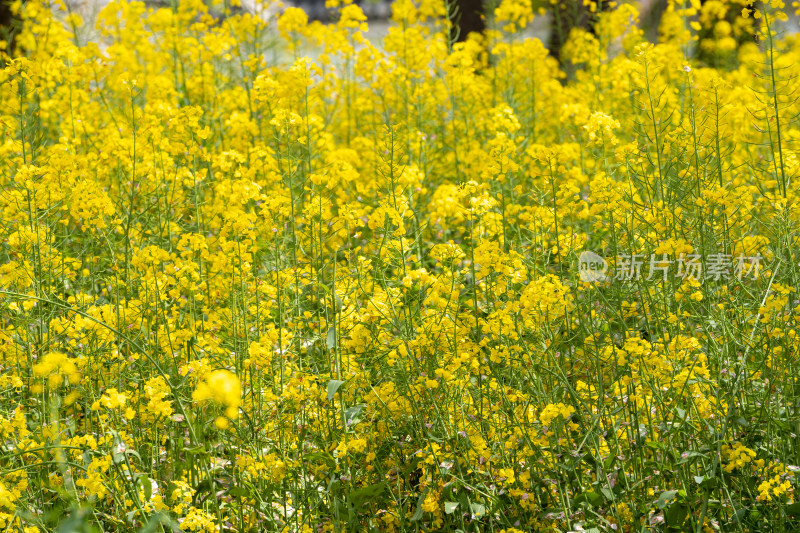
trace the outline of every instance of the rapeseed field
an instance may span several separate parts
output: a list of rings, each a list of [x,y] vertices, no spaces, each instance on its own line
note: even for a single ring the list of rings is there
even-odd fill
[[[0,60],[0,527],[7,532],[171,531],[202,532],[446,531],[487,532],[793,531],[800,528],[800,503],[795,499],[800,467],[799,251],[800,239],[800,45],[792,8],[779,0],[668,0],[652,44],[633,3],[587,4],[597,23],[570,31],[557,62],[526,29],[534,17],[562,7],[504,0],[487,9],[488,32],[455,43],[444,0],[396,0],[388,33],[379,44],[364,38],[367,23],[360,6],[332,1],[334,23],[311,22],[295,7],[265,18],[221,6],[216,17],[201,0],[182,0],[162,7],[112,0],[91,23],[57,2],[31,0],[13,5],[23,22],[13,55]]]

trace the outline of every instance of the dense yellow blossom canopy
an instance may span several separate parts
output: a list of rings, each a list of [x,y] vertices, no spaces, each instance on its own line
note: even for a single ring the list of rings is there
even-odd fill
[[[214,16],[200,0],[181,0],[165,8],[114,0],[92,17],[40,0],[13,4],[24,20],[15,58],[0,58],[0,529],[11,531],[292,531],[788,531],[797,529],[798,340],[800,134],[797,83],[800,48],[780,1],[667,1],[656,43],[646,42],[634,4],[585,2],[595,25],[570,32],[558,63],[527,29],[535,15],[557,16],[572,3],[501,0],[488,13],[489,31],[451,44],[447,4],[440,0],[397,0],[386,37],[377,43],[359,6],[331,0],[337,21],[320,25],[298,8]]]

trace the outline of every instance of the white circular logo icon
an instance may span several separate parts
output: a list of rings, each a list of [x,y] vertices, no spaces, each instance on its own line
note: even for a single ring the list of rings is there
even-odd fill
[[[599,255],[589,250],[584,250],[579,256],[579,276],[582,282],[598,282],[607,280],[606,273],[608,269],[608,265],[605,259]]]

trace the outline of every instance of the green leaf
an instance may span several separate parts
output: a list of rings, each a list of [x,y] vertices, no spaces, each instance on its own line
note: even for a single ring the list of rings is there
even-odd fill
[[[706,458],[706,455],[700,452],[694,451],[686,451],[681,454],[681,458],[675,464],[683,464],[691,461],[698,458]]]
[[[688,515],[689,509],[687,505],[681,502],[677,502],[670,506],[664,513],[665,522],[669,526],[680,528],[682,527]]]
[[[139,460],[140,464],[142,461],[141,457],[139,453],[132,449],[126,449],[124,453],[127,455],[135,457]]]
[[[365,503],[372,499],[376,498],[384,492],[389,485],[385,482],[376,484],[354,490],[350,493],[349,498],[352,504],[355,508],[359,508]]]
[[[453,513],[459,505],[458,502],[451,502],[447,501],[449,502],[445,502],[444,507],[445,513],[449,515]]]
[[[348,408],[344,410],[345,421],[351,424],[355,424],[360,420],[360,416],[363,411],[365,404],[360,404]]]
[[[603,466],[605,470],[611,470],[615,464],[617,460],[617,456],[615,455],[609,455],[603,462]]]
[[[419,496],[417,503],[417,507],[415,512],[410,521],[418,521],[422,518],[423,514],[423,504],[428,493],[428,488]]]
[[[327,488],[326,491],[337,498],[343,491],[341,481],[332,476]]]
[[[484,505],[483,504],[475,503],[471,503],[470,506],[472,513],[475,517],[480,517],[487,513]]]
[[[212,485],[208,478],[203,478],[194,489],[194,502],[201,501],[199,497],[205,494],[210,494],[212,490]]]
[[[152,483],[149,477],[145,475],[141,475],[137,478],[142,487],[144,493],[144,497],[145,501],[150,501],[152,494]]]
[[[574,502],[577,503],[585,502],[592,507],[599,507],[604,502],[604,498],[601,494],[594,492],[587,491],[582,493],[575,497]]]
[[[329,350],[332,350],[336,348],[336,334],[335,327],[331,326],[327,332],[326,345]]]
[[[178,526],[169,516],[160,512],[150,516],[146,524],[138,533],[154,533],[166,531],[179,531]]]
[[[88,533],[97,531],[97,529],[91,525],[91,514],[90,510],[83,508],[72,508],[70,512],[69,516],[58,525],[57,533]]]
[[[321,451],[317,452],[314,452],[304,455],[304,461],[320,462],[324,463],[332,469],[336,467],[336,461],[332,454],[328,452]]]
[[[664,509],[669,502],[677,495],[678,491],[676,490],[668,490],[670,491],[665,491],[661,493],[657,501],[657,504],[660,509]]]
[[[241,498],[248,497],[250,493],[246,488],[239,486],[235,486],[230,488],[227,492],[231,497],[237,498]]]
[[[327,398],[329,401],[332,400],[337,391],[345,381],[337,380],[330,380],[327,387]]]
[[[800,502],[796,502],[792,504],[787,506],[785,510],[787,514],[787,515],[794,516],[800,516]]]
[[[182,451],[189,454],[198,454],[205,453],[206,450],[205,450],[204,446],[195,446],[197,447],[190,448],[184,447]]]

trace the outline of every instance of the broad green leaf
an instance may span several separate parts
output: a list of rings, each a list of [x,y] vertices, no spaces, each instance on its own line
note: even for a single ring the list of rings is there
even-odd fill
[[[327,391],[327,399],[331,401],[338,390],[345,382],[340,380],[330,380],[328,384]]]
[[[364,404],[360,404],[348,408],[344,410],[345,421],[348,423],[354,423],[358,421],[361,414],[365,406]]]
[[[800,516],[800,502],[795,502],[795,503],[788,505],[785,510],[788,516]]]
[[[661,493],[657,501],[657,504],[660,509],[664,509],[665,506],[677,495],[678,491],[676,490],[668,490],[670,491],[665,491]]]
[[[329,350],[332,350],[336,348],[336,334],[335,327],[331,326],[327,332],[326,345]]]
[[[477,503],[471,503],[470,505],[472,513],[475,517],[479,517],[483,516],[486,512],[485,506],[483,504]]]

